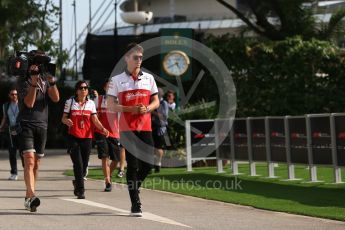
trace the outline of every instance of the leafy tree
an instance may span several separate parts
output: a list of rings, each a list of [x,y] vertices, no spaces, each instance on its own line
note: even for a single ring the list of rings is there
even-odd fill
[[[244,22],[248,25],[248,27],[258,34],[271,40],[283,40],[288,37],[299,36],[307,40],[314,38],[322,40],[330,40],[334,34],[340,30],[343,30],[343,26],[341,21],[345,16],[345,9],[341,9],[333,13],[333,14],[330,20],[327,24],[320,24],[315,16],[318,1],[314,0],[242,0],[241,2],[248,8],[249,12],[242,12],[234,6],[229,3],[225,0],[216,0],[221,4],[230,10]]]
[[[237,117],[254,116],[281,115],[300,115],[308,113],[318,113],[341,112],[345,110],[345,78],[343,77],[345,73],[345,60],[340,51],[335,45],[327,41],[322,41],[314,39],[306,41],[299,36],[280,41],[261,41],[251,38],[246,39],[232,38],[227,35],[219,37],[209,36],[206,40],[206,44],[214,50],[222,59],[231,71],[236,88],[237,96]]]
[[[57,20],[59,11],[59,7],[55,6],[52,0],[0,0],[0,58],[2,65],[11,51],[18,50],[27,50],[29,46],[33,46],[40,50],[44,51],[55,58],[58,65],[62,65],[69,58],[65,50],[62,54],[59,51],[59,42],[53,39],[53,33],[58,30],[58,24]]]
[[[34,10],[33,6],[31,5],[29,1],[15,0],[0,0],[0,59],[3,59],[7,53],[10,45],[15,49],[21,49],[28,45],[29,45],[28,36],[26,36],[29,32],[33,33],[36,27],[36,26],[31,19],[31,14]],[[22,44],[21,46],[18,44]]]

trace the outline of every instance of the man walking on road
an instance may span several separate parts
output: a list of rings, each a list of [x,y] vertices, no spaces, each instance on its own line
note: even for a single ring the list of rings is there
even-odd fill
[[[126,150],[127,170],[126,178],[131,202],[131,216],[142,216],[141,205],[139,194],[139,189],[144,180],[152,168],[154,152],[151,125],[151,112],[159,107],[158,91],[156,83],[152,75],[141,70],[141,66],[143,58],[143,49],[140,45],[132,43],[128,46],[128,50],[125,56],[126,66],[125,71],[118,75],[112,77],[109,85],[107,101],[110,110],[121,112],[119,124],[120,136],[121,143]]]
[[[0,126],[0,132],[6,132],[7,140],[8,138],[9,154],[9,158],[11,170],[10,172],[10,176],[7,180],[18,180],[17,159],[18,140],[17,129],[17,125],[16,120],[19,112],[18,105],[18,101],[17,90],[15,89],[11,89],[9,93],[9,97],[10,101],[5,103],[3,106],[3,117]],[[9,130],[5,131],[5,127],[9,128],[7,129]]]
[[[40,160],[44,155],[45,146],[47,138],[48,118],[48,101],[59,102],[59,94],[55,79],[50,73],[41,73],[38,64],[34,64],[29,67],[29,76],[24,76],[18,80],[17,90],[19,94],[18,96],[19,114],[16,122],[20,125],[19,141],[20,151],[24,159],[24,179],[26,187],[26,194],[24,206],[28,210],[32,212],[36,212],[36,208],[41,204],[40,200],[35,193],[35,184],[37,179]],[[44,52],[36,51],[31,51],[30,54],[35,57],[43,59],[48,59]]]

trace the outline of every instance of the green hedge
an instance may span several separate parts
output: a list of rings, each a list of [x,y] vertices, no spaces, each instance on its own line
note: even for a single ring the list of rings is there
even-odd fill
[[[204,43],[214,51],[224,62],[232,73],[232,77],[236,87],[237,97],[237,110],[236,117],[259,116],[300,115],[311,113],[343,112],[345,108],[345,60],[340,49],[329,42],[317,40],[304,41],[299,37],[295,37],[282,41],[275,42],[253,38],[237,38],[225,35],[220,37],[208,36]],[[206,76],[203,80],[191,100],[194,106],[199,104],[194,101],[203,98],[207,101],[217,100],[219,93],[211,76]],[[218,109],[217,106],[210,109],[200,110],[181,115],[181,120],[194,119],[208,119],[217,117]],[[183,148],[185,128],[171,119],[169,124],[176,146]],[[325,77],[316,77],[322,75]]]
[[[282,41],[275,42],[269,41],[261,41],[254,39],[233,38],[228,35],[219,37],[209,36],[206,40],[206,44],[216,52],[226,64],[233,74],[233,78],[237,91],[237,117],[254,116],[279,115],[298,115],[310,113],[341,112],[345,110],[345,62],[340,49],[329,42],[316,40],[304,41],[299,37],[295,37]],[[325,77],[316,77],[321,74]]]

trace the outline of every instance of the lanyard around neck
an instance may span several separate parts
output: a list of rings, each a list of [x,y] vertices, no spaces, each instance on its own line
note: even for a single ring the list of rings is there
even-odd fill
[[[84,112],[86,105],[87,101],[86,100],[83,104],[82,113],[81,114],[84,121]],[[78,106],[80,109],[80,105],[78,101]]]

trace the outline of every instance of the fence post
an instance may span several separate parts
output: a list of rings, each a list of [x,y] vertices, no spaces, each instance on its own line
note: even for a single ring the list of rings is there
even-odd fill
[[[215,139],[216,153],[217,169],[217,173],[222,173],[224,172],[223,168],[223,164],[222,159],[220,159],[219,147],[220,145],[219,136],[220,132],[219,125],[219,119],[215,119],[215,126],[214,124],[215,130]]]
[[[312,138],[311,129],[310,114],[306,115],[306,125],[307,141],[308,159],[309,163],[310,181],[311,182],[319,182],[317,178],[317,167],[318,166],[314,165],[312,145]]]
[[[268,178],[277,178],[277,176],[275,176],[274,168],[274,164],[271,159],[271,145],[270,134],[270,130],[269,117],[265,117],[265,132],[266,150],[266,156],[268,164]]]
[[[249,116],[246,120],[247,130],[247,136],[248,150],[248,154],[250,169],[250,176],[259,176],[256,173],[256,165],[254,161],[253,160],[252,140],[252,136],[251,127],[250,117]]]
[[[284,120],[285,126],[285,135],[286,151],[286,155],[288,167],[288,180],[301,180],[295,177],[295,168],[293,162],[292,164],[291,155],[291,148],[290,135],[289,122],[289,118],[292,116],[285,116]]]
[[[334,183],[339,184],[339,183],[343,183],[342,180],[341,169],[338,165],[337,152],[338,151],[337,147],[337,143],[336,139],[337,137],[336,133],[335,120],[335,115],[337,114],[331,114],[330,119],[331,136],[332,148],[332,156],[334,172]]]
[[[238,175],[240,174],[238,170],[238,163],[235,157],[235,141],[234,130],[233,125],[230,131],[230,135],[231,149],[231,165],[232,175]]]
[[[313,164],[312,146],[312,142],[311,131],[310,119],[309,115],[306,115],[306,124],[307,142],[308,158],[309,168],[310,178],[310,182],[316,182],[317,180],[317,169]]]
[[[192,164],[191,147],[191,135],[190,120],[186,120],[185,124],[186,124],[186,152],[187,167],[187,171],[192,171]]]

